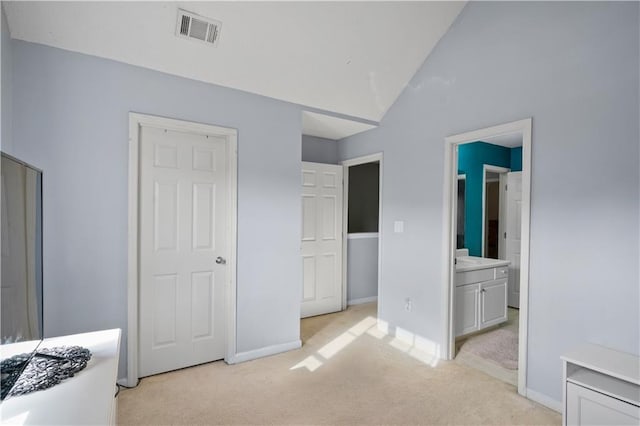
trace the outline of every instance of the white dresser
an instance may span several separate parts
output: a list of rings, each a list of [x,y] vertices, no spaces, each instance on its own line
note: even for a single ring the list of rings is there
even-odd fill
[[[591,344],[587,344],[572,351],[561,357],[563,361],[563,425],[640,425],[640,357],[613,350],[602,346]]]
[[[4,425],[18,424],[27,425],[116,425],[117,389],[116,383],[117,377],[120,339],[121,333],[120,328],[101,331],[44,339],[39,348],[77,345],[89,349],[93,355],[87,367],[72,377],[48,389],[5,399],[0,405],[0,422]]]

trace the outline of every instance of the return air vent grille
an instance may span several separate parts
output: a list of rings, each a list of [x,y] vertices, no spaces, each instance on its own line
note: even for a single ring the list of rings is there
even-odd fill
[[[178,9],[178,15],[176,35],[181,38],[189,39],[205,43],[213,46],[217,46],[220,32],[221,22],[208,18],[203,17],[180,9]]]

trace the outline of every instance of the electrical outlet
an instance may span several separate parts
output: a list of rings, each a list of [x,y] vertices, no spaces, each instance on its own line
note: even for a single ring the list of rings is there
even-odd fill
[[[408,297],[408,298],[405,299],[405,310],[410,312],[412,308],[412,299]]]

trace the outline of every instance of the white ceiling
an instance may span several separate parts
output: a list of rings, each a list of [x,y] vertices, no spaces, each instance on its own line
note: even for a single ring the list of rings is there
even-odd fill
[[[250,92],[326,111],[379,122],[464,6],[464,2],[156,2],[35,2],[3,1],[11,34],[14,38],[107,58],[168,73]],[[175,34],[178,7],[222,22],[218,47],[177,38]]]
[[[510,148],[517,147],[521,147],[523,144],[523,136],[522,132],[517,132],[515,133],[507,134],[495,136],[490,138],[483,139],[484,143],[485,142]]]
[[[308,111],[303,111],[302,116],[303,135],[315,136],[328,139],[337,140],[377,127],[377,126],[357,121],[344,119],[328,115],[310,112]]]

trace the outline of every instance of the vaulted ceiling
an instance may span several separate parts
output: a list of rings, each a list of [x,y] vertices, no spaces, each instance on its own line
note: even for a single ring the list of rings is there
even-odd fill
[[[419,67],[464,7],[464,2],[144,2],[51,2],[3,1],[11,35],[14,38],[97,56],[270,97],[341,115],[372,122],[379,122]],[[175,37],[178,8],[223,22],[217,47]]]

